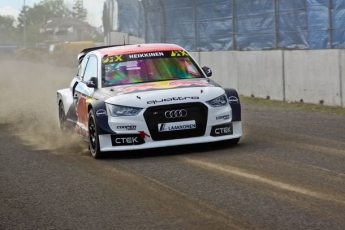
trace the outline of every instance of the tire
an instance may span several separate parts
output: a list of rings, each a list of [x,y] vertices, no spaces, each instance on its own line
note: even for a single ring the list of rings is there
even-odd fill
[[[88,124],[89,136],[89,147],[91,154],[95,159],[99,159],[102,158],[102,153],[100,150],[100,146],[98,132],[98,126],[95,118],[95,114],[93,110],[91,109],[89,112],[89,120]]]
[[[60,102],[59,105],[59,123],[60,129],[63,133],[67,133],[67,129],[68,129],[67,125],[67,121],[65,113],[64,106],[62,102]]]

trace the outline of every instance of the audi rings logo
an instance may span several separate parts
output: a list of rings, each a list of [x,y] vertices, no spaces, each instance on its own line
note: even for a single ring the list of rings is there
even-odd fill
[[[187,115],[187,111],[184,109],[180,109],[182,110],[176,110],[166,111],[165,113],[165,117],[169,119],[172,118],[179,118],[186,117]]]

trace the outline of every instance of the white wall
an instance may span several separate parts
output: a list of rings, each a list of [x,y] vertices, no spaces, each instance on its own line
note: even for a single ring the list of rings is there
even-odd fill
[[[325,105],[338,106],[345,107],[345,50],[335,49],[330,50],[285,50],[257,51],[229,51],[207,52],[191,52],[192,56],[203,66],[211,67],[213,74],[212,78],[224,87],[229,87],[237,89],[240,94],[246,96],[254,95],[256,97],[265,98],[268,96],[272,99],[276,100],[297,101],[303,100],[308,103],[318,103],[322,100]]]
[[[234,88],[238,90],[242,95],[266,98],[268,95],[271,99],[278,100],[283,100],[284,96],[283,96],[282,59],[282,51],[269,51],[264,53],[260,51],[245,52],[235,51],[217,51],[215,52],[191,52],[191,55],[203,66],[207,66],[211,68],[213,72],[212,78],[217,82],[224,87]]]
[[[210,67],[212,69],[213,73],[211,78],[224,87],[238,88],[237,68],[234,64],[236,60],[236,52],[219,51],[214,52],[210,52],[206,55],[203,53],[191,52],[192,57],[203,67],[204,66]]]
[[[285,75],[286,100],[291,101],[300,101],[301,99],[305,102],[314,103],[318,103],[324,100],[324,104],[333,105],[340,105],[341,101],[340,92],[340,85],[339,50],[302,50],[300,51],[284,51]]]
[[[340,56],[339,54],[340,58],[339,62],[340,64],[340,76],[339,76],[341,84],[340,86],[341,88],[341,106],[344,107],[345,107],[345,50],[339,50]]]
[[[264,98],[268,97],[275,100],[283,100],[284,96],[283,87],[283,68],[282,55],[281,51],[261,51],[243,52],[237,51],[237,58],[236,62],[237,68],[239,85],[238,90],[245,95],[249,96],[253,95],[256,97]]]
[[[145,43],[145,39],[136,37],[137,36],[129,36],[129,44],[141,44]]]
[[[105,39],[106,44],[109,45],[117,45],[124,44],[124,41],[127,44],[129,44],[129,37],[128,33],[116,32],[110,32],[106,38]]]
[[[105,38],[105,44],[110,45],[120,45],[125,43],[128,44],[140,44],[145,43],[145,39],[136,37],[128,34],[129,33],[115,32],[110,32],[108,36],[106,37]]]

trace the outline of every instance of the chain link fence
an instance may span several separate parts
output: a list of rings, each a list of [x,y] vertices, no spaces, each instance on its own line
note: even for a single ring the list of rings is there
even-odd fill
[[[249,50],[288,49],[322,49],[345,48],[345,0],[228,0],[107,0],[104,4],[103,19],[105,36],[111,32],[122,32],[144,39],[146,43],[175,43],[191,51]]]

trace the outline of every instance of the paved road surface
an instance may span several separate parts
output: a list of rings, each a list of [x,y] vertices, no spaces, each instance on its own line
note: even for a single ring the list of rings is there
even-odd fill
[[[217,144],[190,146],[134,152],[117,155],[108,155],[104,160],[94,160],[89,154],[84,143],[74,138],[62,138],[57,131],[55,109],[55,90],[69,85],[74,70],[20,62],[1,62],[0,89],[3,93],[0,102],[0,229],[314,229],[345,229],[345,116],[341,115],[292,110],[282,108],[258,106],[254,104],[243,104],[243,120],[244,136],[238,145],[233,147]]]

